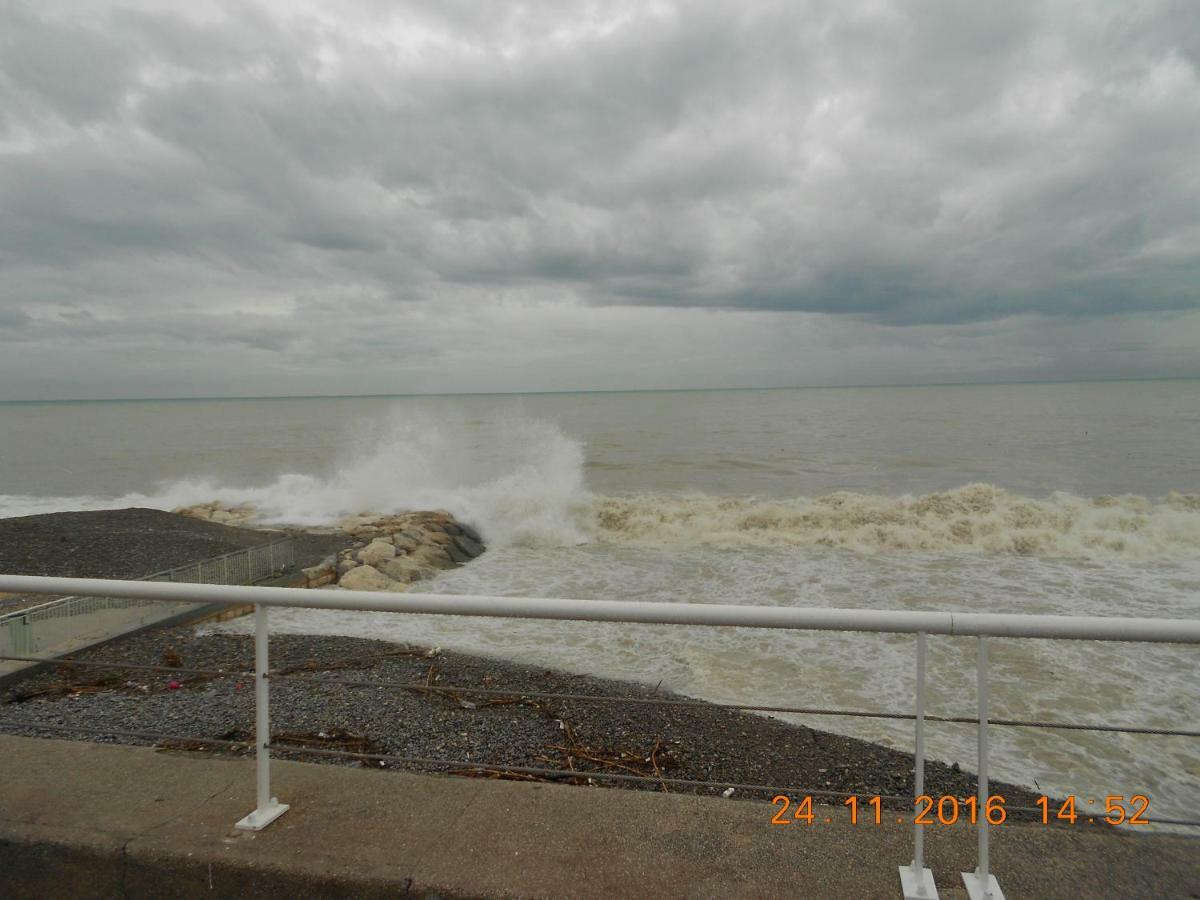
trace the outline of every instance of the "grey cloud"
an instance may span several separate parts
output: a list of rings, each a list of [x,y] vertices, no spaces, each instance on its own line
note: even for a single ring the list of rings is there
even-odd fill
[[[540,333],[511,309],[529,298],[568,317],[556,324],[611,321],[603,310],[663,310],[673,321],[709,327],[711,311],[828,316],[856,328],[944,329],[1029,316],[1128,323],[1130,313],[1166,321],[1200,307],[1200,75],[1200,14],[1193,3],[1097,4],[1086,15],[1055,1],[955,6],[776,2],[652,7],[637,3],[358,3],[338,13],[264,5],[178,15],[154,6],[62,8],[10,1],[0,4],[0,324],[47,341],[104,340],[104,327],[143,341],[221,343],[279,357],[351,311],[370,309],[372,328],[340,332],[346,361],[390,339],[425,361],[451,352],[435,324],[443,316],[461,323],[453,338],[465,341],[471,320]],[[72,321],[68,308],[96,316]]]
[[[129,43],[122,33],[68,21],[47,22],[31,7],[10,3],[0,9],[5,26],[0,32],[0,57],[3,61],[3,96],[9,109],[23,109],[33,116],[43,111],[53,112],[71,122],[83,124],[106,118],[114,113],[132,73],[133,64]]]
[[[30,323],[30,318],[22,311],[18,309],[8,309],[0,308],[0,329],[10,330],[14,333],[20,330],[27,328]]]

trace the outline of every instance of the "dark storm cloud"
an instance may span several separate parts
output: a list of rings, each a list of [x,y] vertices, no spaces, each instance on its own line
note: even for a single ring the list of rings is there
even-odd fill
[[[616,322],[596,311],[623,308],[630,328],[656,308],[706,328],[702,310],[811,313],[866,325],[945,328],[1032,316],[1126,322],[1125,314],[1184,316],[1200,306],[1200,8],[1190,3],[1072,5],[1047,2],[984,4],[786,2],[746,4],[367,2],[340,9],[201,4],[173,13],[151,5],[37,4],[0,0],[0,326],[69,350],[72,341],[196,341],[288,354],[320,333],[340,336],[330,356],[347,361],[392,337],[421,359],[445,356],[485,320],[495,333],[513,329],[515,355],[553,334],[523,317],[530,304],[602,330]]]

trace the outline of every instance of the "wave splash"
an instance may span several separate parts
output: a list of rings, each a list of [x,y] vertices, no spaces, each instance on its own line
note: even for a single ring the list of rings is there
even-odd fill
[[[593,509],[593,534],[596,540],[618,543],[684,544],[728,546],[814,546],[841,547],[864,552],[974,552],[1046,557],[1157,559],[1200,557],[1200,496],[1172,493],[1156,502],[1137,495],[1103,496],[1085,500],[1059,491],[1044,500],[1025,497],[992,485],[974,483],[942,493],[896,497],[840,492],[812,498],[764,499],[707,496],[645,496],[596,498]]]
[[[173,509],[220,500],[228,506],[248,504],[256,511],[255,523],[306,526],[332,525],[344,517],[368,512],[385,513],[419,509],[446,509],[477,528],[490,546],[575,544],[588,540],[581,527],[591,500],[585,488],[583,447],[550,423],[525,419],[483,424],[407,413],[383,420],[359,422],[343,436],[350,449],[329,475],[287,473],[262,486],[239,487],[207,479],[186,479],[163,484],[151,493],[133,493],[118,497],[0,497],[0,515],[26,515],[52,511],[140,506]]]

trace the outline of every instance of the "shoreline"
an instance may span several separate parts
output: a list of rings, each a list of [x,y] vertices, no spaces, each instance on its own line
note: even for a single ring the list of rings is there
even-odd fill
[[[409,771],[546,781],[721,796],[727,784],[766,786],[773,790],[734,788],[733,799],[769,800],[777,792],[840,793],[884,797],[884,808],[911,810],[913,755],[870,742],[667,693],[645,685],[578,675],[488,658],[359,638],[312,635],[272,636],[272,741],[283,746],[315,748],[319,752],[278,751],[279,758]],[[198,631],[196,626],[178,626],[145,633],[77,655],[75,659],[180,668],[179,672],[66,667],[32,676],[0,695],[0,732],[106,743],[147,744],[194,751],[245,754],[250,750],[125,735],[84,734],[54,727],[159,733],[229,742],[253,740],[252,636]],[[971,797],[977,781],[971,772],[930,759],[926,763],[926,794]],[[1038,792],[994,780],[990,793],[1004,795],[1007,807],[1033,806]],[[587,696],[685,701],[685,706],[586,700]],[[330,757],[329,750],[405,758],[409,761]],[[530,775],[528,767],[580,773],[577,777]],[[635,782],[588,776],[603,772],[646,779]],[[450,687],[483,688],[500,694],[443,691]],[[528,695],[560,692],[576,696],[559,700]],[[188,673],[187,669],[224,670],[217,676]],[[683,785],[674,780],[716,782],[718,786]],[[456,760],[457,765],[431,765],[430,760]],[[486,767],[486,771],[462,772],[465,766]]]
[[[280,634],[271,637],[273,743],[311,749],[278,751],[280,758],[359,766],[720,795],[733,783],[733,798],[769,800],[780,791],[880,795],[888,808],[912,810],[913,754],[872,742],[657,690],[647,685],[559,671],[504,660],[354,637]],[[0,732],[65,739],[170,746],[187,750],[244,753],[254,725],[253,638],[186,625],[154,629],[71,655],[75,660],[160,667],[164,670],[52,666],[14,683],[0,695]],[[176,563],[255,544],[284,532],[209,521],[191,516],[137,508],[42,515],[0,520],[0,568],[19,572],[117,578],[136,576],[169,560]],[[379,523],[365,519],[337,532],[286,531],[296,540],[296,574],[335,555],[337,574],[377,543],[400,539]],[[976,777],[957,765],[926,760],[926,794],[970,797],[976,794]],[[1031,807],[1039,795],[1032,789],[994,781],[991,793],[1005,795],[1007,805]],[[175,735],[167,742],[112,731]],[[339,750],[361,754],[359,759],[329,756]],[[676,784],[680,781],[717,782],[716,786]],[[533,774],[529,769],[550,769],[558,775]],[[487,764],[488,772],[461,771]],[[629,781],[599,776],[628,775]]]

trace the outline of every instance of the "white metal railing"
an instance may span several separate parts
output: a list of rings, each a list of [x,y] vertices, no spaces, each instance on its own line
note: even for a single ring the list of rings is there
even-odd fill
[[[63,597],[46,603],[0,614],[0,654],[22,655],[67,653],[142,628],[203,605],[203,600],[184,603],[165,603],[152,599],[89,594]],[[294,565],[294,542],[288,537],[143,576],[139,581],[196,583],[203,584],[249,584],[278,572],[282,567]]]
[[[1200,644],[1200,620],[802,608],[460,595],[359,593],[338,590],[235,586],[0,575],[0,591],[126,598],[136,600],[255,606],[256,764],[256,809],[236,824],[243,830],[262,830],[287,810],[270,792],[269,640],[268,609],[273,606],[304,608],[489,617],[808,630],[907,633],[917,635],[916,670],[914,804],[924,789],[924,747],[927,634],[970,636],[977,638],[978,730],[977,867],[962,875],[970,900],[1003,900],[1003,893],[989,868],[988,773],[988,637],[1000,637]],[[931,870],[924,865],[923,825],[914,822],[914,850],[911,862],[898,868],[904,897],[932,900],[938,896]]]

